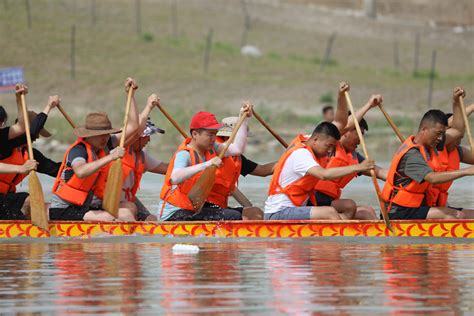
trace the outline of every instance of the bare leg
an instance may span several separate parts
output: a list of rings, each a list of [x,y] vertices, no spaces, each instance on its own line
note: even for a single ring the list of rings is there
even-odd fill
[[[357,208],[356,213],[354,219],[363,220],[376,220],[377,218],[375,212],[375,211],[372,207],[363,205],[357,206]]]
[[[31,211],[30,199],[29,195],[25,200],[23,205],[21,209],[22,212],[28,220],[29,219],[31,218],[30,210]]]
[[[125,201],[120,203],[118,216],[118,220],[123,221],[136,221],[137,208],[135,204],[132,202]]]
[[[428,212],[427,217],[427,219],[462,219],[466,217],[465,213],[461,211],[456,210],[445,207],[431,207]]]
[[[85,214],[83,219],[86,221],[114,221],[115,219],[111,214],[106,211],[100,210],[96,210],[92,211],[89,211]]]
[[[337,199],[339,200],[334,200],[331,204],[331,205],[339,214],[340,218],[344,220],[353,219],[356,212],[357,206],[355,202],[353,200],[349,199]]]
[[[263,218],[263,212],[260,208],[254,207],[245,207],[242,212],[242,220],[262,220]]]
[[[149,214],[145,220],[146,221],[153,221],[153,222],[157,221],[157,216],[150,214],[150,216]]]
[[[473,219],[474,217],[474,210],[472,209],[463,209],[462,212],[463,214],[464,212],[465,218],[469,219]]]
[[[335,208],[328,206],[321,206],[319,207],[315,206],[317,207],[312,207],[311,210],[310,219],[334,220],[341,220],[341,216],[340,215],[336,210]]]

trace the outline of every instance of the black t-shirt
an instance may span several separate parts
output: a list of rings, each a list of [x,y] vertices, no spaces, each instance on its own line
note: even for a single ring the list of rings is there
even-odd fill
[[[17,137],[9,140],[8,137],[10,127],[6,127],[1,129],[0,130],[0,160],[5,159],[11,155],[14,149],[23,145],[27,143],[26,134]],[[41,112],[35,118],[31,123],[30,129],[30,133],[32,141],[38,138],[41,130],[44,126],[48,117],[45,113]]]
[[[241,169],[240,174],[245,177],[247,175],[251,173],[255,170],[258,165],[258,164],[248,159],[243,155],[241,155],[242,165]]]
[[[10,146],[8,137],[10,128],[8,125],[7,127],[1,128],[0,129],[0,160],[4,159],[10,156],[10,155],[5,154],[9,151],[7,150]]]
[[[38,150],[34,148],[33,149],[33,154],[35,159],[38,163],[37,172],[44,174],[46,174],[52,177],[56,177],[58,172],[60,168],[61,163],[59,162],[55,162],[50,159],[46,157]]]

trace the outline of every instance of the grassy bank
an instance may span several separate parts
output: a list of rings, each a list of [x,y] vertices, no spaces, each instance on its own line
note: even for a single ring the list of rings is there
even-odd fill
[[[107,110],[116,126],[120,124],[125,102],[122,81],[128,76],[135,76],[140,86],[136,98],[142,107],[150,93],[159,92],[163,104],[182,126],[186,126],[193,113],[199,110],[211,110],[220,117],[237,114],[242,100],[250,99],[262,115],[287,138],[301,131],[309,132],[319,120],[320,109],[331,97],[334,104],[338,82],[344,79],[352,84],[351,93],[355,107],[363,105],[372,93],[383,93],[387,111],[391,113],[406,134],[414,130],[420,117],[427,108],[428,81],[432,50],[437,49],[437,64],[432,106],[449,111],[452,87],[463,84],[469,92],[474,93],[472,33],[456,34],[442,30],[432,30],[420,26],[421,40],[418,73],[413,75],[413,26],[339,16],[294,6],[275,7],[264,1],[248,1],[252,27],[248,33],[248,43],[258,46],[263,52],[262,58],[254,59],[240,55],[243,20],[239,1],[210,0],[177,2],[177,33],[173,29],[173,8],[170,1],[141,1],[141,32],[137,33],[135,1],[115,0],[96,1],[95,12],[91,1],[57,0],[31,0],[31,29],[28,28],[24,2],[10,0],[0,13],[0,44],[2,48],[0,67],[22,66],[31,92],[27,97],[31,108],[40,110],[50,94],[60,94],[65,108],[79,124],[87,112],[95,110]],[[376,154],[382,156],[397,143],[380,113],[374,111],[368,115],[370,127],[369,145]],[[157,155],[165,160],[180,140],[179,136],[157,111],[151,116],[169,132],[151,145]],[[266,157],[278,154],[277,144],[255,121],[251,127],[258,136],[253,138],[250,152]],[[58,113],[53,113],[47,125],[61,141],[69,142],[74,138],[68,126]],[[208,73],[203,72],[205,41],[210,27],[214,32]],[[75,79],[71,79],[70,64],[71,26],[76,26]],[[329,64],[321,70],[321,65],[329,36],[337,31]],[[13,95],[2,94],[0,100],[11,113],[14,109]],[[399,67],[394,67],[393,54],[394,40],[399,44]]]

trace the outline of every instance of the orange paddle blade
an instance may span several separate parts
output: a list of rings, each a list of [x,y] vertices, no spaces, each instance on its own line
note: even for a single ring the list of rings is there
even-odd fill
[[[44,197],[40,181],[35,171],[31,171],[29,175],[28,183],[29,187],[29,193],[31,213],[31,220],[34,225],[44,230],[49,231],[48,218],[47,212],[45,204]]]
[[[193,206],[193,210],[197,212],[200,211],[205,202],[206,199],[211,191],[215,181],[216,166],[210,166],[203,171],[201,175],[188,194],[188,198],[189,198]]]
[[[104,193],[103,208],[112,215],[117,218],[118,217],[118,213],[123,182],[122,160],[118,159],[113,162],[109,171],[105,189]]]

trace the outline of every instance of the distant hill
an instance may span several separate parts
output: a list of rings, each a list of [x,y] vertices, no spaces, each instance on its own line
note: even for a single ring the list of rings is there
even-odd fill
[[[338,82],[346,79],[352,86],[351,95],[356,106],[363,105],[373,92],[384,94],[386,107],[408,135],[415,127],[418,119],[427,108],[428,85],[432,51],[437,50],[436,68],[432,106],[449,111],[453,86],[462,85],[468,90],[468,100],[474,100],[474,36],[472,31],[442,22],[459,15],[460,26],[472,25],[472,1],[402,1],[413,5],[395,5],[401,1],[377,1],[380,14],[374,21],[354,12],[361,9],[362,0],[350,6],[351,1],[291,1],[249,0],[245,2],[249,14],[250,28],[245,35],[242,1],[214,0],[141,0],[141,19],[137,25],[135,1],[117,0],[84,1],[64,0],[30,0],[31,26],[29,30],[25,1],[7,0],[0,4],[0,67],[23,66],[30,91],[28,99],[31,108],[38,110],[43,107],[49,94],[60,94],[65,107],[80,125],[87,111],[104,110],[110,114],[115,125],[121,124],[125,101],[122,81],[128,76],[135,76],[140,86],[136,97],[142,108],[149,93],[158,92],[164,105],[185,128],[192,114],[199,110],[212,110],[220,117],[237,114],[242,101],[250,98],[258,111],[288,139],[298,132],[310,131],[319,120],[321,107],[328,102],[335,102]],[[398,142],[379,113],[374,111],[368,115],[371,128],[370,145],[376,147],[377,143],[394,148]],[[157,111],[151,116],[168,131],[165,136],[158,136],[157,148],[167,157],[181,138]],[[251,127],[258,136],[253,138],[250,150],[275,153],[271,137],[254,121]],[[64,143],[73,140],[67,123],[55,112],[47,124]],[[247,43],[258,47],[264,54],[258,59],[241,56],[240,47],[244,38]],[[71,79],[71,25],[76,27],[75,79]],[[208,70],[204,73],[204,59],[207,38],[211,27],[213,31]],[[10,94],[0,94],[0,104],[6,105],[10,113],[14,110],[14,97]],[[434,24],[427,23],[431,10],[446,13],[446,19]],[[414,75],[415,34],[420,38],[418,69]],[[322,66],[331,34],[335,36],[329,60]]]

